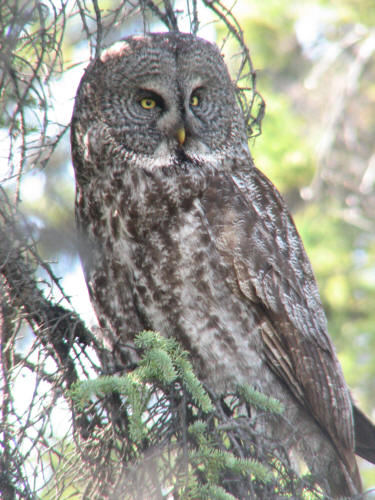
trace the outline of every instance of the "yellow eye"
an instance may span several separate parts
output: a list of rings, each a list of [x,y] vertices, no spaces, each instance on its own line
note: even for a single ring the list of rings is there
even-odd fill
[[[150,98],[143,98],[140,102],[141,106],[145,109],[152,109],[156,106],[156,102],[154,99]]]
[[[199,102],[199,99],[197,95],[192,95],[190,101],[191,106],[198,106]]]

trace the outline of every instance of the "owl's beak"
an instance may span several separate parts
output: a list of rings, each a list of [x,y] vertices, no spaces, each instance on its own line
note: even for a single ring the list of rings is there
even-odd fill
[[[176,133],[176,137],[180,146],[181,146],[184,144],[186,137],[186,132],[184,127],[181,127],[177,129]]]

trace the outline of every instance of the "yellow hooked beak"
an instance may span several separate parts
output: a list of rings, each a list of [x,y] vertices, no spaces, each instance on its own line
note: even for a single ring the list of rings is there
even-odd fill
[[[184,144],[186,137],[186,132],[184,127],[180,127],[176,132],[176,137],[180,146],[181,146]]]

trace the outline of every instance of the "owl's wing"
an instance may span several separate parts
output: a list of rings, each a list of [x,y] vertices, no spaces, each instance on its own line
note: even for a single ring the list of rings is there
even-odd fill
[[[257,169],[253,168],[236,176],[222,173],[212,177],[201,200],[210,233],[220,254],[234,272],[238,292],[257,311],[261,322],[265,354],[270,367],[286,384],[300,403],[311,412],[323,429],[328,433],[338,449],[346,456],[345,450],[353,450],[354,444],[352,405],[349,392],[333,347],[327,332],[326,320],[311,267],[300,238],[284,202],[272,183]]]

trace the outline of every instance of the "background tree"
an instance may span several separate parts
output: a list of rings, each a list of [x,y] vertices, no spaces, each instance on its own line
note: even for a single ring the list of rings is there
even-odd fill
[[[0,486],[3,498],[116,498],[120,495],[161,498],[174,494],[184,498],[215,498],[278,497],[288,493],[297,498],[320,496],[308,484],[307,476],[298,482],[291,471],[286,457],[276,444],[254,436],[249,420],[239,409],[245,405],[258,405],[266,411],[280,412],[280,406],[245,387],[223,401],[204,391],[195,378],[183,352],[150,333],[138,337],[138,348],[144,359],[139,367],[128,366],[128,376],[113,378],[122,362],[109,354],[92,333],[95,328],[79,266],[73,216],[74,188],[67,131],[76,88],[89,59],[95,56],[100,47],[131,33],[179,27],[214,39],[227,55],[241,54],[231,60],[233,77],[249,89],[240,95],[254,106],[246,109],[255,136],[260,129],[263,104],[255,89],[254,73],[237,22],[220,2],[162,4],[148,0],[93,2],[18,0],[0,6],[1,157],[0,226],[0,319],[2,376]],[[355,398],[369,415],[374,408],[375,362],[375,311],[372,306],[375,289],[375,194],[375,153],[374,148],[375,112],[375,14],[366,0],[278,2],[242,1],[234,6],[257,71],[257,86],[268,104],[261,137],[249,141],[256,163],[286,195],[317,276],[329,323],[344,371]],[[363,463],[362,472],[367,487],[375,484],[373,468]],[[72,386],[78,380],[88,380],[82,386]]]

